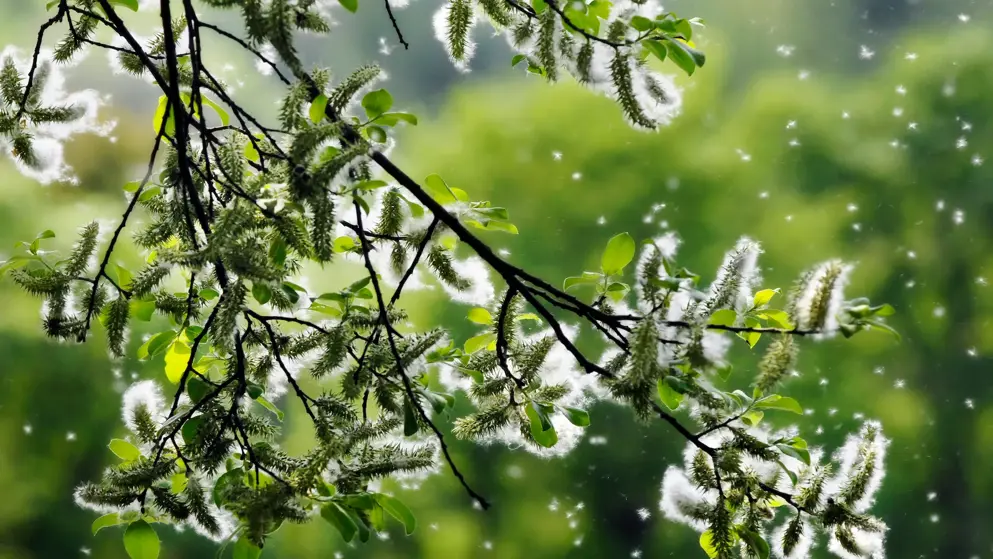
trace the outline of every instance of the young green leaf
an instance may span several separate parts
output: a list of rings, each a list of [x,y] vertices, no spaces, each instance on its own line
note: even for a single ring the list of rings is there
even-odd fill
[[[733,326],[737,318],[737,314],[735,310],[731,309],[721,309],[713,313],[708,322],[710,324],[720,326]]]
[[[407,535],[411,535],[416,529],[416,518],[407,506],[398,499],[388,495],[379,493],[375,495],[376,502],[389,514],[404,525],[405,531]]]
[[[565,407],[561,410],[568,420],[574,425],[581,427],[586,427],[590,425],[590,418],[589,413],[581,409],[569,407]]]
[[[657,384],[658,392],[660,398],[663,404],[667,406],[671,410],[676,410],[684,399],[684,395],[681,393],[676,391],[670,382],[667,382],[668,379],[673,377],[667,377],[664,379],[660,379]]]
[[[496,338],[496,334],[490,332],[475,336],[467,340],[464,345],[464,352],[467,354],[472,354],[488,346],[491,342],[495,342]]]
[[[321,515],[324,519],[338,530],[345,542],[351,542],[358,530],[357,525],[350,515],[345,512],[337,503],[331,502],[324,505],[321,509]]]
[[[467,315],[467,318],[472,322],[483,325],[488,325],[493,323],[493,317],[487,309],[479,307],[477,307],[470,310]]]
[[[185,341],[177,339],[173,341],[165,355],[165,373],[168,380],[174,384],[178,384],[186,371],[191,357],[191,348],[187,345]]]
[[[92,523],[91,528],[92,534],[95,535],[102,529],[107,527],[114,526],[121,524],[122,522],[117,513],[108,513],[98,518]]]
[[[532,401],[524,408],[529,421],[531,434],[535,441],[542,447],[549,448],[555,445],[558,439],[554,427],[552,427],[547,417]]]
[[[617,275],[623,272],[624,267],[631,262],[635,254],[636,246],[634,239],[630,234],[625,232],[617,235],[609,240],[606,248],[601,257],[601,268],[604,274],[609,275]]]
[[[308,113],[310,120],[315,124],[321,123],[325,116],[325,111],[329,100],[327,96],[323,94],[320,94],[311,102]]]
[[[708,529],[702,533],[699,539],[699,545],[705,552],[710,559],[716,559],[718,556],[718,551],[713,541],[713,535],[712,531]]]
[[[361,102],[362,106],[365,110],[366,114],[369,119],[373,119],[386,112],[392,107],[393,99],[390,93],[384,89],[379,89],[370,92],[365,95]]]
[[[759,400],[755,403],[756,407],[768,409],[774,409],[788,411],[801,415],[803,414],[803,410],[799,403],[795,399],[774,394]]]
[[[122,439],[112,439],[107,447],[117,456],[122,460],[129,461],[135,460],[141,457],[141,452],[136,446],[129,442]]]
[[[778,289],[766,289],[756,292],[753,298],[753,306],[757,308],[763,307],[769,303],[772,299],[779,291]]]
[[[125,549],[131,559],[157,559],[160,551],[160,541],[154,529],[143,519],[139,519],[129,525],[124,534],[123,540]]]

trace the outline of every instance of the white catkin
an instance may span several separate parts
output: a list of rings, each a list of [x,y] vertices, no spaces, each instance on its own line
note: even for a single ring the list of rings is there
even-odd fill
[[[476,44],[472,39],[472,34],[478,18],[473,8],[472,15],[469,22],[463,61],[456,59],[452,51],[448,40],[449,32],[449,16],[453,3],[452,1],[446,1],[435,13],[432,19],[432,25],[435,36],[443,45],[451,61],[457,70],[464,73],[470,72],[469,63],[475,54]]]
[[[833,532],[830,535],[827,548],[829,552],[843,559],[885,559],[885,532],[869,532],[858,529],[852,529],[852,533],[855,541],[861,553],[855,554],[849,552],[843,548]]]
[[[834,461],[839,465],[835,474],[825,482],[825,493],[830,496],[836,496],[841,493],[852,473],[861,468],[864,462],[862,451],[867,431],[876,430],[875,436],[871,443],[865,444],[866,455],[871,455],[874,461],[872,475],[869,479],[864,496],[852,504],[852,509],[858,513],[866,512],[873,504],[876,494],[881,487],[885,472],[885,457],[890,441],[882,435],[881,424],[877,421],[871,420],[865,422],[859,433],[849,435],[843,445],[835,452]]]
[[[665,471],[661,487],[661,499],[659,503],[659,509],[668,520],[686,525],[701,533],[708,528],[706,523],[685,513],[686,508],[694,508],[703,505],[709,506],[711,500],[707,494],[695,486],[682,469],[672,466]]]
[[[814,544],[813,531],[814,529],[812,525],[806,521],[802,522],[803,529],[799,539],[789,554],[785,553],[783,546],[783,537],[793,517],[789,516],[782,525],[774,530],[769,541],[773,556],[779,559],[805,559],[809,558]]]
[[[844,290],[849,280],[852,266],[837,260],[832,260],[820,264],[814,268],[808,282],[798,296],[796,302],[796,310],[798,326],[802,329],[820,329],[823,333],[816,335],[814,339],[821,339],[833,336],[839,327],[837,317],[844,302]],[[815,301],[819,297],[824,295],[820,293],[822,280],[834,267],[841,267],[841,272],[828,295],[827,304],[827,310],[823,326],[815,323],[817,318],[811,315]]]
[[[44,49],[38,54],[39,65],[49,66],[50,71],[39,98],[41,106],[73,106],[79,111],[80,117],[72,122],[32,124],[29,130],[33,136],[33,148],[38,160],[38,165],[33,167],[25,164],[18,159],[11,158],[20,173],[43,184],[55,182],[75,182],[75,177],[65,159],[64,144],[74,136],[82,134],[109,135],[117,122],[111,121],[101,122],[98,118],[98,110],[107,103],[108,98],[91,89],[70,92],[66,90],[65,64],[56,65],[52,60],[52,50]],[[10,57],[19,71],[26,76],[30,69],[32,61],[30,55],[23,55],[18,48],[9,46],[0,51],[0,61]],[[10,153],[12,147],[7,139],[0,139],[0,151]]]
[[[124,423],[131,432],[136,432],[136,426],[133,420],[134,412],[140,404],[144,404],[153,419],[158,426],[166,419],[167,410],[165,406],[165,401],[159,386],[154,380],[144,380],[131,385],[123,394],[122,417]]]
[[[752,297],[752,289],[759,282],[757,262],[761,249],[759,244],[747,237],[742,237],[736,244],[735,248],[727,253],[717,274],[715,281],[711,284],[708,305],[714,305],[720,303],[720,299],[731,298],[727,302],[731,307],[739,310],[750,305]],[[733,289],[730,295],[726,292]],[[719,307],[712,307],[713,310]]]

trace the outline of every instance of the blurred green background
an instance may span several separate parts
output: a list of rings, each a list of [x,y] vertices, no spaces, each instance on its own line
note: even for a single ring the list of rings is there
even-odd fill
[[[821,259],[838,256],[859,263],[849,292],[894,304],[902,343],[878,333],[805,346],[797,377],[784,389],[813,411],[801,423],[811,441],[831,449],[865,417],[879,418],[891,440],[886,480],[873,511],[888,522],[890,558],[993,558],[993,371],[993,286],[993,168],[993,28],[990,8],[965,0],[836,0],[832,2],[677,0],[665,8],[706,18],[707,66],[684,84],[684,113],[656,135],[629,130],[614,104],[567,83],[549,86],[511,69],[505,43],[477,32],[481,44],[471,75],[453,71],[428,26],[435,3],[419,0],[397,16],[413,49],[381,55],[379,37],[395,42],[380,3],[367,3],[328,39],[303,41],[307,57],[344,73],[362,62],[381,60],[398,103],[421,114],[421,126],[403,132],[396,156],[417,177],[436,171],[477,197],[508,207],[522,235],[487,237],[516,262],[555,282],[594,264],[603,241],[622,229],[644,238],[674,228],[684,240],[680,261],[710,280],[723,252],[743,233],[762,241],[765,283],[785,287],[801,269]],[[287,558],[348,557],[392,558],[701,557],[696,533],[660,518],[659,485],[666,466],[679,460],[683,441],[662,424],[639,426],[625,410],[599,404],[585,441],[564,459],[542,460],[520,451],[455,443],[456,459],[473,485],[496,504],[490,512],[476,511],[446,470],[402,494],[422,523],[415,534],[349,547],[323,522],[282,528],[264,556]],[[105,442],[121,432],[120,393],[132,378],[160,378],[157,367],[110,360],[99,336],[84,346],[59,345],[42,338],[38,303],[3,281],[0,291],[0,559],[124,556],[119,535],[110,529],[91,537],[88,527],[95,515],[72,504],[73,486],[96,475],[112,459]],[[108,75],[103,53],[93,53],[71,81],[115,94],[105,116],[119,120],[115,140],[82,137],[68,147],[81,184],[40,186],[20,177],[7,159],[0,160],[0,253],[50,227],[65,247],[78,227],[94,217],[113,220],[124,206],[121,188],[145,161],[155,94],[140,82]],[[1,0],[0,36],[5,44],[29,45],[43,16],[42,0]],[[449,323],[460,340],[471,332],[462,309],[427,293],[410,298],[416,321]],[[252,95],[244,100],[267,112],[279,92],[242,58],[232,58]],[[165,558],[212,557],[215,547],[194,535],[166,531]],[[731,383],[746,384],[756,360],[739,350]],[[336,268],[310,279],[312,285],[345,283]],[[287,420],[291,448],[297,431],[292,413]]]

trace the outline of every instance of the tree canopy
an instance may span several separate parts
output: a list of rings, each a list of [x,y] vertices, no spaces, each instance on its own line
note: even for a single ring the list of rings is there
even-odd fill
[[[143,176],[123,186],[129,200],[119,221],[109,228],[95,222],[83,226],[69,255],[44,250],[52,229],[23,244],[2,268],[24,290],[43,299],[45,333],[59,340],[83,342],[98,323],[105,329],[111,353],[121,359],[164,359],[162,380],[135,382],[124,395],[124,417],[131,436],[108,443],[119,462],[75,492],[79,504],[102,513],[92,531],[124,524],[124,548],[133,559],[155,558],[161,550],[155,524],[183,525],[233,547],[235,557],[258,557],[268,536],[286,522],[326,521],[347,541],[366,541],[392,517],[410,534],[418,524],[411,509],[381,489],[381,479],[414,476],[446,466],[477,507],[491,506],[460,471],[445,441],[450,437],[519,446],[547,456],[570,451],[592,420],[586,404],[603,399],[627,406],[643,421],[661,421],[686,441],[685,463],[666,469],[661,502],[667,518],[698,529],[703,553],[711,557],[807,557],[818,532],[827,535],[829,550],[841,557],[880,557],[886,526],[868,512],[882,479],[887,442],[878,423],[870,420],[833,453],[809,446],[799,430],[767,427],[765,413],[804,414],[802,405],[777,391],[792,372],[802,338],[850,337],[863,330],[893,331],[885,321],[894,308],[844,295],[851,264],[836,259],[813,265],[785,291],[764,286],[758,270],[760,243],[744,236],[726,253],[711,284],[676,261],[679,239],[672,233],[639,242],[625,231],[609,238],[596,270],[578,271],[558,286],[518,266],[483,239],[519,232],[506,209],[479,199],[435,173],[417,182],[390,159],[395,127],[418,124],[416,115],[394,109],[393,95],[378,86],[379,68],[366,65],[337,80],[327,68],[308,68],[297,56],[296,35],[328,32],[329,3],[312,0],[181,0],[54,0],[30,57],[7,51],[0,74],[0,135],[22,171],[45,182],[72,176],[61,156],[61,143],[80,132],[101,130],[91,95],[66,92],[58,71],[90,49],[109,50],[116,67],[152,83],[161,93],[149,133],[154,141]],[[706,61],[691,41],[700,20],[680,18],[651,2],[450,1],[435,14],[434,27],[457,68],[466,68],[474,50],[472,28],[487,21],[520,52],[511,62],[552,82],[565,74],[614,100],[632,127],[654,130],[678,113],[680,92],[652,66],[663,62],[690,75]],[[207,34],[235,43],[285,86],[277,121],[267,124],[244,108],[202,48]],[[402,307],[412,290],[435,287],[469,307],[465,317],[479,328],[470,338],[458,341],[441,328],[417,330]],[[284,400],[297,401],[313,430],[313,446],[303,454],[286,453],[279,445]],[[769,339],[747,390],[721,388],[732,372],[724,353],[733,342],[753,347]],[[365,274],[336,292],[310,293],[307,273],[334,274],[341,262],[358,264]],[[112,256],[129,227],[146,263],[136,270],[114,263]],[[476,410],[455,420],[451,435],[441,431],[434,418],[452,413],[455,391],[467,395]],[[138,36],[127,12],[154,13],[159,27],[152,39]],[[128,336],[137,321],[162,325],[134,350]],[[229,29],[220,23],[224,9],[238,12],[240,24]],[[386,13],[401,45],[406,45],[389,0]],[[50,52],[43,41],[56,33],[62,38]],[[579,344],[580,331],[595,337],[595,344]],[[342,0],[340,8],[355,12],[357,3]]]

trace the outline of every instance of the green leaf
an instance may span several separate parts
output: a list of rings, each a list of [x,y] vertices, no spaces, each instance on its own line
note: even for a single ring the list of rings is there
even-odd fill
[[[333,251],[337,253],[341,253],[350,251],[356,248],[357,244],[353,238],[348,236],[340,236],[335,239],[333,243]]]
[[[178,334],[174,331],[169,330],[157,334],[153,336],[138,349],[137,356],[140,359],[147,359],[156,356],[165,350],[175,339]]]
[[[209,385],[197,377],[194,376],[187,381],[187,391],[192,402],[195,403],[199,402],[210,393],[210,389]]]
[[[684,399],[684,395],[676,390],[667,379],[673,377],[668,377],[659,380],[657,384],[658,393],[661,400],[670,410],[676,410]]]
[[[668,57],[688,75],[692,76],[697,67],[702,67],[705,61],[705,57],[702,52],[696,50],[680,40],[674,39],[668,39],[665,44],[668,52]]]
[[[174,384],[178,384],[186,370],[190,360],[191,353],[191,349],[184,341],[176,340],[170,346],[165,355],[165,373],[168,380]]]
[[[667,51],[664,43],[657,40],[646,40],[641,43],[645,48],[645,49],[661,61],[665,60],[667,56]]]
[[[547,448],[554,446],[557,442],[557,435],[544,413],[537,408],[533,401],[525,407],[526,414],[530,421],[530,432],[535,441],[541,446]],[[547,429],[543,428],[545,423],[549,424]]]
[[[219,507],[225,503],[224,495],[229,486],[239,486],[244,485],[245,470],[241,468],[233,468],[221,475],[215,482],[212,492],[212,501]]]
[[[382,127],[378,126],[370,126],[366,128],[368,137],[373,141],[377,143],[385,143],[388,136],[386,132]]]
[[[278,420],[281,421],[284,419],[284,412],[277,407],[272,403],[263,397],[259,397],[255,400],[266,409],[273,413],[277,416]]]
[[[744,332],[739,332],[738,336],[747,342],[750,348],[753,348],[757,344],[761,337],[761,332],[746,331]],[[745,318],[745,326],[749,328],[760,328],[761,324],[758,319],[750,316]]]
[[[139,519],[129,525],[125,532],[123,540],[125,549],[131,559],[157,559],[160,551],[160,542],[158,537],[153,528],[143,519]]]
[[[765,310],[758,314],[758,317],[768,321],[774,327],[785,330],[789,330],[793,329],[793,325],[787,312],[780,310]]]
[[[633,16],[630,22],[630,26],[636,30],[644,32],[652,29],[656,26],[653,21],[645,17],[641,16]]]
[[[873,315],[883,317],[894,315],[896,311],[892,305],[884,304],[876,307],[873,307],[870,309]]]
[[[259,153],[254,144],[249,141],[245,146],[243,152],[244,156],[250,161],[257,163],[259,162],[261,158]]]
[[[127,8],[137,13],[139,9],[139,4],[138,0],[110,0],[110,4],[113,6],[122,6]]]
[[[744,423],[749,426],[754,426],[760,423],[764,416],[764,412],[757,410],[751,410],[744,414],[741,418]]]
[[[626,265],[630,263],[635,254],[636,246],[635,241],[629,233],[625,232],[617,235],[609,240],[606,248],[601,257],[601,268],[604,274],[609,275],[616,275],[621,273]]]
[[[757,401],[755,405],[760,408],[781,410],[788,411],[801,415],[804,413],[802,408],[799,403],[795,399],[774,394]]]
[[[796,473],[795,473],[785,466],[782,461],[777,460],[777,462],[783,471],[787,474],[791,481],[794,486],[798,484],[798,477]]]
[[[470,310],[467,315],[467,318],[472,322],[483,325],[488,325],[493,323],[493,318],[491,314],[486,308],[477,307]]]
[[[737,314],[735,310],[731,309],[722,309],[713,313],[708,322],[710,324],[720,326],[733,326],[737,319]]]
[[[122,523],[117,513],[110,513],[99,517],[92,523],[91,528],[92,534],[95,535],[102,529],[108,527],[118,525]]]
[[[740,526],[737,530],[739,536],[752,551],[752,556],[758,559],[769,559],[771,550],[769,544],[761,535],[754,531]]]
[[[777,293],[779,293],[779,289],[766,289],[756,292],[753,298],[753,305],[757,308],[762,307],[768,304]]]
[[[343,312],[336,307],[334,307],[320,303],[314,302],[308,308],[308,310],[321,313],[327,315],[335,317],[339,317],[343,316]]]
[[[395,126],[398,122],[402,121],[415,126],[418,124],[418,119],[415,114],[400,112],[388,112],[390,113],[385,113],[376,118],[376,123],[386,126]]]
[[[324,519],[338,530],[342,537],[347,542],[351,542],[358,530],[356,523],[338,504],[331,502],[324,505],[321,509],[321,515]]]
[[[204,420],[203,415],[200,415],[187,419],[180,430],[183,439],[186,443],[190,443],[195,440],[200,427]]]
[[[408,437],[412,436],[419,431],[419,425],[417,421],[416,413],[413,405],[409,398],[405,398],[404,403],[404,435]]]
[[[236,542],[233,548],[232,559],[258,559],[262,553],[262,549],[257,546],[245,537],[240,537]]]
[[[342,508],[349,516],[357,528],[360,542],[364,543],[369,540],[371,533],[369,528],[364,520],[358,515],[356,511],[348,507]]]
[[[902,340],[902,337],[898,331],[883,322],[879,321],[870,320],[865,322],[872,328],[882,330],[891,334],[899,341]]]
[[[578,285],[586,285],[599,283],[603,278],[603,274],[592,272],[583,272],[582,276],[574,276],[566,278],[563,284],[563,290],[567,290]]]
[[[128,289],[133,281],[133,276],[128,269],[116,263],[113,267],[109,267],[107,271],[113,271],[113,273],[116,277],[115,279],[119,286],[124,289]]]
[[[778,444],[777,447],[782,453],[801,461],[807,465],[810,465],[810,455],[808,450],[804,448],[797,448],[784,444]]]
[[[718,557],[718,551],[713,541],[713,535],[712,531],[708,529],[702,533],[699,539],[699,545],[705,552],[709,558],[714,559]]]
[[[520,62],[525,60],[526,59],[526,55],[521,54],[517,54],[512,58],[511,63],[512,67],[516,67]]]
[[[141,457],[141,451],[136,446],[129,442],[122,439],[112,439],[107,447],[117,456],[122,460],[129,461],[135,460]]]
[[[246,387],[246,393],[251,399],[255,400],[262,396],[263,392],[263,388],[257,384],[249,382]]]
[[[581,427],[586,427],[590,425],[590,417],[587,411],[581,409],[569,407],[564,407],[562,410],[567,419],[574,425]]]
[[[367,93],[362,99],[361,104],[365,111],[368,118],[373,119],[386,112],[393,106],[393,99],[390,93],[384,89],[379,89]]]
[[[314,124],[318,124],[324,119],[326,107],[329,100],[327,96],[323,94],[319,94],[311,103],[308,113],[310,119]]]
[[[201,96],[202,103],[213,109],[218,116],[223,126],[228,126],[230,122],[230,117],[226,110],[217,103],[206,96]]]
[[[145,322],[150,322],[156,308],[155,300],[139,300],[135,299],[130,302],[130,315],[137,320]]]
[[[282,237],[276,237],[271,243],[269,249],[269,258],[278,266],[282,267],[285,263],[288,247],[285,241]]]
[[[386,181],[378,180],[368,180],[366,181],[360,181],[354,185],[356,189],[360,190],[369,191],[381,188],[389,185]]]
[[[436,174],[430,174],[424,181],[425,190],[440,204],[446,204],[458,201],[457,196],[440,175]]]
[[[166,95],[162,95],[159,99],[158,105],[153,117],[153,130],[158,135],[162,129],[163,119],[165,119],[165,135],[173,135],[175,132],[175,121],[171,110],[167,113],[167,109],[169,105],[169,100]]]
[[[411,535],[416,530],[416,519],[410,509],[399,500],[394,497],[380,493],[375,495],[375,499],[386,512],[403,524],[407,535]]]
[[[466,354],[474,353],[487,346],[496,340],[496,334],[489,332],[468,339],[465,343],[463,349]]]
[[[358,0],[339,0],[339,3],[347,10],[352,13],[356,13],[358,6]]]

